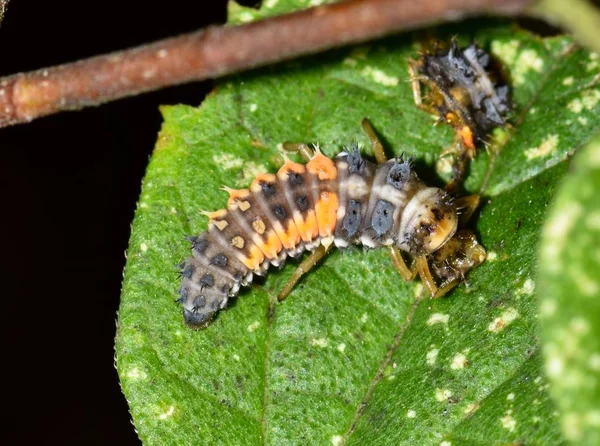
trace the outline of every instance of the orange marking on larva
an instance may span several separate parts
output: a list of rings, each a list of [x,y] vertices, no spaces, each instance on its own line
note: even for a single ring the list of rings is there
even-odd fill
[[[286,160],[285,164],[280,168],[277,174],[278,178],[283,181],[287,180],[288,174],[291,172],[300,174],[304,173],[306,169],[305,165]]]
[[[253,192],[257,192],[261,190],[260,183],[264,182],[267,183],[273,183],[275,182],[277,178],[275,174],[261,173],[256,176],[251,185],[250,190]]]
[[[245,258],[243,262],[246,267],[252,270],[257,270],[263,262],[265,257],[262,251],[255,245],[250,248],[250,256]]]
[[[328,158],[320,153],[317,153],[308,163],[306,166],[309,172],[318,176],[319,180],[335,180],[337,177],[337,170],[334,162],[332,159]]]
[[[304,242],[310,242],[314,240],[319,234],[319,227],[315,213],[313,210],[308,210],[304,218],[300,215],[294,215],[294,221],[297,227]]]
[[[214,212],[208,211],[200,211],[200,213],[208,217],[209,219],[209,223],[216,219],[222,218],[226,216],[227,214],[227,209],[219,209],[221,210],[213,211]]]
[[[277,256],[281,251],[283,247],[279,238],[275,232],[271,230],[267,235],[267,240],[255,240],[255,243],[258,247],[264,254],[267,259],[271,260],[277,257]]]
[[[339,202],[337,194],[332,192],[321,192],[320,197],[315,206],[316,213],[319,229],[319,235],[323,237],[331,236],[334,232],[337,220],[337,211],[339,206]]]
[[[293,219],[293,218],[290,217],[287,228],[286,233],[287,236],[290,240],[293,245],[292,248],[295,248],[302,240],[301,234]]]
[[[465,147],[472,150],[474,153],[476,149],[473,138],[473,134],[471,130],[468,126],[465,125],[460,128],[458,132],[463,143]]]
[[[234,203],[247,199],[250,195],[250,191],[247,189],[233,190],[235,189],[226,189],[230,196],[228,201],[228,205],[230,206]]]
[[[301,238],[299,231],[292,219],[286,222],[288,226],[287,230],[282,227],[284,226],[278,223],[274,225],[274,229],[282,244],[285,249],[295,249],[300,242]]]

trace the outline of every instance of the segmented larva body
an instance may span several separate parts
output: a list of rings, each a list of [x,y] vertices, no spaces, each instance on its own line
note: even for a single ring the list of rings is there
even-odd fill
[[[182,304],[185,321],[190,325],[198,327],[206,325],[218,310],[226,307],[229,297],[237,295],[240,286],[250,284],[254,274],[263,275],[270,265],[279,265],[288,257],[296,257],[306,250],[313,250],[320,245],[328,246],[334,244],[341,249],[358,243],[370,248],[378,248],[394,245],[404,252],[420,256],[430,254],[443,245],[455,234],[458,222],[457,214],[449,196],[441,189],[425,185],[414,172],[409,161],[397,159],[376,165],[362,158],[357,147],[342,151],[334,160],[324,156],[318,149],[306,165],[287,160],[276,174],[261,174],[256,176],[249,189],[237,190],[226,189],[230,195],[227,208],[209,214],[208,231],[189,239],[192,243],[192,254],[182,265],[182,281],[179,300]]]

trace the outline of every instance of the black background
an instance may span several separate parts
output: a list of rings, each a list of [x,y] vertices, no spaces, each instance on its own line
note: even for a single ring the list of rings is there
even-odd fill
[[[60,114],[15,127],[0,129],[0,180],[2,236],[1,292],[2,376],[0,444],[110,444],[139,445],[113,363],[113,345],[122,274],[130,228],[145,169],[161,124],[158,104],[186,103],[197,106],[211,87],[210,81],[172,88],[88,110]],[[225,0],[149,2],[145,0],[90,2],[78,0],[12,0],[0,30],[0,76],[40,68],[120,49],[193,30],[211,23],[223,23],[226,18]]]

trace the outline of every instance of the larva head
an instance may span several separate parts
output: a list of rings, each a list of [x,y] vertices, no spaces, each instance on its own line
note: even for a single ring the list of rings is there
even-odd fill
[[[399,247],[404,250],[416,255],[424,255],[432,253],[442,246],[455,234],[458,223],[458,217],[456,211],[452,205],[448,196],[445,192],[437,188],[430,187],[418,191],[408,203],[402,214],[402,220],[398,237]]]

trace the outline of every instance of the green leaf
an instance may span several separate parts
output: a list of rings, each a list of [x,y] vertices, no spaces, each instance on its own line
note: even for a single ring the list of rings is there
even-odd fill
[[[596,138],[575,157],[573,172],[559,189],[548,220],[544,227],[540,255],[540,313],[543,329],[546,370],[552,384],[552,392],[561,410],[561,424],[565,438],[584,444],[600,444],[600,303],[598,299],[600,292],[600,202],[597,195],[600,190],[600,138]]]
[[[410,153],[417,156],[420,176],[436,184],[443,184],[444,164],[436,163],[440,150],[452,144],[453,132],[446,126],[433,127],[431,117],[413,105],[406,60],[417,55],[413,37],[405,35],[269,67],[225,80],[199,109],[184,106],[163,108],[165,122],[148,169],[133,226],[125,274],[116,346],[118,371],[139,435],[146,444],[482,444],[498,443],[555,444],[563,441],[542,369],[533,276],[540,230],[557,182],[566,175],[569,156],[599,129],[598,57],[575,46],[567,36],[542,40],[505,23],[482,22],[469,29],[450,27],[438,30],[442,37],[456,35],[465,42],[474,37],[508,66],[514,87],[514,114],[502,140],[489,154],[482,150],[471,167],[467,188],[484,193],[484,202],[473,226],[489,255],[485,263],[470,274],[467,286],[461,285],[446,298],[434,301],[424,298],[420,282],[404,283],[383,251],[336,250],[298,284],[287,300],[277,305],[275,297],[296,266],[292,261],[246,290],[204,331],[192,331],[184,325],[179,306],[174,303],[179,283],[175,266],[190,254],[184,237],[207,229],[199,210],[225,207],[227,196],[219,186],[246,187],[257,171],[275,172],[281,160],[276,149],[282,142],[319,142],[326,155],[333,156],[353,140],[369,146],[359,122],[367,115],[385,141],[388,154]],[[264,2],[289,7],[294,1]]]

